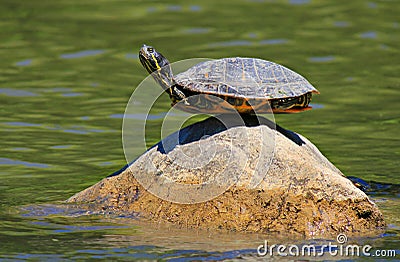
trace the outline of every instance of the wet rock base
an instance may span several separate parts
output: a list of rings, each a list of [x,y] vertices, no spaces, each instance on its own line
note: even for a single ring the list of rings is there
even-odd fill
[[[185,128],[167,138],[146,152],[121,173],[108,177],[68,199],[68,203],[76,204],[99,213],[132,215],[143,219],[160,223],[171,223],[178,226],[210,230],[222,230],[267,233],[275,232],[309,237],[316,236],[329,236],[345,233],[352,235],[370,235],[383,229],[385,225],[382,214],[373,202],[322,155],[312,143],[300,135],[277,126],[265,119],[261,119],[261,124],[254,124],[254,119],[247,119],[243,125],[239,123],[226,127],[226,119],[210,118]],[[187,155],[201,155],[205,157],[211,152],[206,165],[199,167],[187,166],[174,162],[182,151]],[[211,180],[220,185],[224,190],[214,196],[215,188],[205,189],[204,183]],[[190,191],[184,192],[171,185],[170,180],[177,181],[179,185],[191,185]],[[221,166],[229,178],[217,176],[222,173]],[[198,189],[198,195],[192,193]],[[229,155],[225,152],[230,147]],[[269,139],[259,139],[265,136]],[[228,180],[229,186],[224,185]],[[232,184],[231,177],[235,178]],[[272,144],[274,150],[270,151]]]

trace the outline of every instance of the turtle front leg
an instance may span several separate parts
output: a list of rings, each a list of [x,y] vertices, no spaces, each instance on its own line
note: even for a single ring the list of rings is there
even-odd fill
[[[185,94],[175,86],[172,87],[172,91],[173,95],[178,99],[176,100],[183,100],[184,104],[186,105],[190,105]]]

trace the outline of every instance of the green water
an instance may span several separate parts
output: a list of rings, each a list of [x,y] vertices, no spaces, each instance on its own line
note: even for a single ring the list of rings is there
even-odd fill
[[[122,114],[133,90],[147,75],[137,59],[137,51],[143,43],[154,45],[171,61],[199,57],[215,58],[237,56],[257,57],[281,63],[305,76],[322,93],[313,99],[315,109],[301,114],[276,116],[277,124],[307,136],[344,174],[378,182],[400,184],[399,168],[400,142],[398,135],[400,120],[400,17],[400,4],[396,1],[381,1],[233,0],[218,4],[214,1],[79,1],[20,1],[2,0],[0,6],[0,258],[44,260],[65,259],[168,259],[194,256],[199,257],[235,258],[253,253],[260,240],[238,241],[249,237],[237,235],[219,239],[215,236],[200,238],[190,232],[165,231],[126,221],[95,216],[63,215],[57,209],[50,207],[31,211],[34,206],[62,201],[125,165],[121,139]],[[400,193],[384,192],[373,197],[382,210],[389,225],[386,233],[370,241],[374,247],[400,249]],[[158,140],[157,122],[149,139]]]

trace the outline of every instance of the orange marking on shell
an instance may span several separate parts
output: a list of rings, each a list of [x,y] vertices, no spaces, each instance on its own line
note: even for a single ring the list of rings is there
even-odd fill
[[[278,114],[295,113],[299,113],[299,112],[311,110],[313,108],[310,106],[306,107],[296,107],[284,110],[280,109],[274,109],[273,112]]]

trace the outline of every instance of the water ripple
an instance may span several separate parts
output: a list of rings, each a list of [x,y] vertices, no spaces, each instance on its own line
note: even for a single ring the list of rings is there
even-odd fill
[[[190,10],[195,12],[200,11],[201,11],[202,7],[201,9],[201,6],[195,5],[191,5],[189,8]]]
[[[164,113],[154,114],[146,114],[142,113],[132,114],[113,114],[108,117],[112,118],[123,119],[123,118],[127,119],[144,120],[156,120],[165,118],[167,115],[170,116],[187,116],[191,115],[183,112],[177,113],[168,112],[170,113],[165,112]]]
[[[147,10],[148,13],[152,13],[158,10],[157,9],[156,7],[148,7]]]
[[[16,151],[32,151],[32,149],[27,147],[13,147],[15,148],[10,148],[11,150]]]
[[[184,33],[191,34],[201,34],[210,32],[210,29],[208,28],[203,28],[199,27],[201,28],[191,28],[184,30]]]
[[[112,118],[123,119],[123,118],[127,119],[144,120],[152,120],[163,119],[166,115],[166,113],[163,113],[155,115],[149,114],[150,115],[145,114],[141,114],[140,113],[136,114],[113,114],[108,117]]]
[[[125,55],[125,58],[130,59],[138,59],[139,57],[139,55],[135,53],[129,53]]]
[[[60,130],[66,133],[81,134],[88,134],[89,132],[84,130],[70,129],[62,129]]]
[[[60,55],[60,58],[67,59],[72,59],[79,58],[101,54],[105,52],[104,50],[83,50],[85,51],[81,51],[74,53],[69,53]]]
[[[178,5],[169,5],[168,7],[167,5],[167,10],[172,11],[180,11],[182,10],[182,6]]]
[[[368,2],[367,4],[368,8],[374,9],[377,8],[377,4],[373,2]]]
[[[73,146],[71,145],[59,145],[55,146],[52,146],[49,148],[54,149],[65,149],[70,148]]]
[[[318,62],[316,63],[324,62],[328,62],[332,61],[336,59],[335,56],[320,56],[318,57],[310,57],[309,60],[311,62]]]
[[[48,222],[42,221],[35,221],[31,224],[53,228],[53,233],[65,233],[70,232],[85,231],[104,230],[111,229],[115,229],[128,228],[128,226],[120,225],[105,225],[93,226],[89,225],[89,226],[64,225],[56,224]]]
[[[349,22],[345,21],[336,21],[332,24],[334,24],[334,26],[339,27],[343,27],[341,28],[347,27],[349,26]]]
[[[84,126],[73,126],[69,128],[63,128],[59,126],[56,127],[48,128],[50,130],[59,130],[63,132],[76,134],[80,134],[99,133],[104,133],[117,132],[114,130],[106,130],[93,128],[89,128]]]
[[[22,165],[28,167],[46,168],[50,167],[49,165],[40,163],[27,162],[27,161],[16,160],[8,158],[0,158],[0,165],[15,165],[19,166]]]
[[[248,33],[247,37],[248,36],[250,38],[256,38],[257,36],[257,34],[255,33]]]
[[[54,88],[43,90],[46,92],[71,92],[72,90],[71,88],[59,87],[54,87]]]
[[[310,3],[310,0],[289,0],[289,4],[296,5],[302,5]]]
[[[11,126],[29,127],[35,127],[42,126],[42,124],[37,124],[25,122],[4,122],[4,124]]]
[[[229,46],[248,46],[252,45],[252,42],[245,40],[231,40],[233,41],[220,42],[209,44],[210,47],[214,47]]]
[[[286,39],[264,39],[266,40],[261,40],[259,43],[259,44],[264,45],[266,44],[267,45],[284,44],[288,42],[288,40]]]
[[[101,162],[96,165],[100,166],[109,166],[114,164],[115,163],[108,161],[104,161],[106,162]]]
[[[310,106],[314,109],[319,109],[324,108],[324,105],[316,103],[310,103]]]
[[[360,38],[369,39],[373,39],[377,38],[377,33],[374,31],[367,31],[369,32],[365,32],[360,34]]]
[[[62,96],[67,97],[73,97],[82,96],[85,94],[77,92],[73,92],[71,93],[63,93]]]
[[[15,89],[9,88],[0,88],[0,94],[3,94],[7,96],[14,97],[27,97],[38,96],[38,94],[28,91]]]
[[[77,134],[101,133],[110,132],[115,132],[115,130],[106,130],[93,128],[89,128],[84,126],[72,126],[69,128],[62,127],[58,125],[54,126],[45,126],[42,124],[38,124],[26,122],[19,122],[15,121],[17,122],[5,122],[1,123],[9,126],[22,127],[43,127],[48,130],[58,131],[59,130],[63,132]]]
[[[28,66],[32,64],[32,59],[25,59],[27,60],[23,60],[15,63],[16,66]]]

